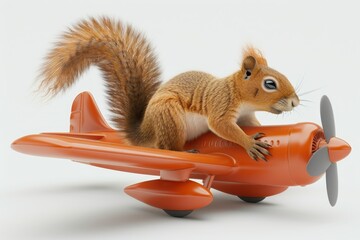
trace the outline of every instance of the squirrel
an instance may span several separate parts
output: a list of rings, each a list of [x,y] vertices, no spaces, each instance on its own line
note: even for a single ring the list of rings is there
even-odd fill
[[[258,49],[251,47],[244,48],[241,68],[227,77],[219,78],[205,72],[191,71],[179,74],[165,83],[161,83],[159,66],[154,52],[150,44],[142,33],[138,32],[131,26],[107,17],[84,19],[63,34],[60,40],[48,54],[42,67],[39,89],[52,96],[69,88],[90,65],[98,66],[105,79],[108,100],[112,114],[112,120],[119,131],[124,134],[126,142],[133,145],[178,151],[182,151],[186,141],[193,139],[210,130],[215,134],[222,138],[242,146],[253,160],[262,159],[266,161],[266,155],[270,154],[268,150],[270,145],[259,140],[265,134],[259,133],[249,136],[239,126],[256,126],[261,125],[255,116],[255,111],[265,111],[276,114],[291,110],[299,104],[299,99],[292,85],[284,75],[268,66],[267,61]]]

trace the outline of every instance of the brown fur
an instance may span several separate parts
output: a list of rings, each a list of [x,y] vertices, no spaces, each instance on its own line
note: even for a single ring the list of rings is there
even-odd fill
[[[91,64],[95,64],[103,71],[108,89],[108,97],[112,110],[115,114],[114,119],[118,128],[124,132],[127,139],[131,144],[173,150],[182,150],[186,140],[197,136],[208,128],[221,137],[244,147],[252,158],[264,158],[269,153],[266,149],[268,145],[256,139],[262,135],[247,136],[238,125],[260,125],[253,112],[258,111],[265,111],[277,113],[290,110],[299,103],[295,90],[285,76],[268,66],[267,62],[259,50],[252,47],[245,48],[241,69],[225,78],[217,78],[207,73],[193,71],[180,74],[159,87],[159,73],[156,61],[149,45],[143,36],[130,27],[106,18],[98,20],[92,19],[82,22],[65,34],[60,42],[49,54],[43,69],[41,87],[47,89],[52,95],[71,86],[78,76]],[[270,78],[276,79],[278,90],[270,92],[264,87],[264,80]]]
[[[247,57],[251,56],[255,58],[257,63],[258,64],[266,66],[268,65],[266,60],[260,50],[257,49],[252,46],[249,45],[243,49],[243,57],[242,61],[244,61]]]
[[[135,31],[131,26],[117,22],[105,17],[98,20],[92,18],[87,21],[83,21],[66,32],[53,50],[49,53],[41,72],[42,80],[39,88],[47,90],[49,94],[54,95],[61,91],[66,89],[72,85],[82,73],[92,64],[97,65],[103,73],[107,87],[107,92],[111,110],[114,114],[113,119],[119,130],[123,131],[131,142],[141,142],[136,131],[142,120],[148,102],[160,84],[159,77],[160,73],[156,59],[150,45],[142,34]]]

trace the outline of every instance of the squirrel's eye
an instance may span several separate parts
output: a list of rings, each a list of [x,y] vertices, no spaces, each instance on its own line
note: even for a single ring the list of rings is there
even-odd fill
[[[277,89],[277,85],[275,81],[272,79],[265,79],[264,82],[264,87],[267,91],[268,90],[272,91]]]

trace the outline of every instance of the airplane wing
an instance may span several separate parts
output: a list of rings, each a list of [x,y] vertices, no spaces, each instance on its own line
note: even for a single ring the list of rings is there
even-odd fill
[[[112,132],[96,133],[73,133],[45,133],[25,136],[13,142],[12,147],[14,150],[31,155],[70,159],[75,161],[100,167],[123,171],[133,172],[147,174],[160,175],[162,179],[177,181],[186,181],[192,173],[208,175],[220,175],[228,173],[235,166],[236,162],[233,158],[225,154],[221,153],[206,154],[181,152],[133,146],[120,143],[111,142],[104,140],[110,136]]]
[[[160,175],[162,179],[178,181],[186,181],[191,173],[210,175],[219,175],[224,174],[230,171],[236,162],[232,157],[220,153],[206,154],[200,154],[154,149],[127,145],[123,144],[123,140],[116,131],[109,126],[101,114],[93,97],[89,92],[83,92],[76,97],[71,108],[70,121],[70,132],[64,133],[45,133],[25,136],[13,142],[12,148],[17,151],[28,154],[41,156],[70,159],[79,162],[96,166],[115,170],[147,174]]]

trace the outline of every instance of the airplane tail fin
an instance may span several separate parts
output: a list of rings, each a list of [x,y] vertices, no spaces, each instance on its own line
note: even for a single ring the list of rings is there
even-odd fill
[[[99,110],[95,101],[93,97],[90,92],[81,92],[74,100],[72,106],[70,118],[70,132],[77,133],[83,133],[97,131],[114,131],[106,122]]]

